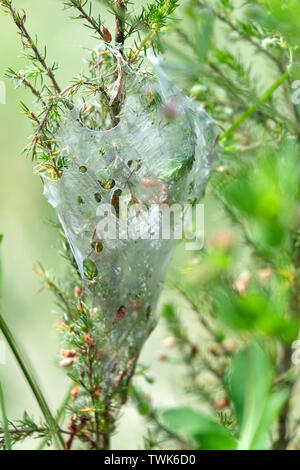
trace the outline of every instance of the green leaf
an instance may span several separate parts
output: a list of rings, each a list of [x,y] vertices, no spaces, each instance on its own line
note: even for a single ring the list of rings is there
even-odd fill
[[[0,384],[0,407],[2,418],[3,426],[4,430],[5,450],[11,450],[11,441],[9,431],[9,425],[6,413],[3,390],[2,389],[1,382]]]
[[[256,290],[251,290],[242,296],[234,294],[231,290],[217,286],[212,289],[212,294],[215,300],[218,314],[224,323],[232,329],[263,333],[271,337],[275,337],[286,343],[290,343],[297,338],[299,327],[298,322],[286,316],[282,308],[274,300],[267,298],[263,292]]]
[[[272,386],[274,374],[274,369],[267,355],[259,345],[253,344],[237,354],[234,359],[231,370],[228,375],[229,379],[229,394],[234,404],[240,431],[240,436],[239,449],[246,450],[260,450],[268,448],[268,434],[271,424],[278,415],[287,397],[287,390],[282,390],[276,393],[272,393]]]
[[[257,0],[255,1],[263,6],[264,10],[258,11],[253,11],[252,16],[250,10],[250,18],[254,19],[262,25],[271,33],[275,35],[278,31],[288,39],[291,45],[298,45],[300,37],[299,32],[299,27],[297,19],[299,18],[300,12],[300,7],[299,0]]]
[[[162,416],[163,421],[166,427],[173,431],[177,432],[196,442],[199,449],[204,450],[234,450],[237,446],[237,442],[227,429],[219,424],[210,417],[195,411],[189,408],[176,408],[165,411]]]
[[[264,449],[268,448],[268,432],[273,422],[277,419],[282,408],[288,397],[289,393],[288,389],[284,389],[270,396],[267,402],[259,424],[257,427],[257,430],[252,441],[251,450],[257,450]]]

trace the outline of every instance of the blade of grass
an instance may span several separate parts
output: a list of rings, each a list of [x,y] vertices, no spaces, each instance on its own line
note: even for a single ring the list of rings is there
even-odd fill
[[[0,384],[0,406],[2,418],[4,432],[5,446],[5,450],[11,450],[11,442],[9,430],[9,425],[6,413],[3,390],[2,389],[1,382]]]
[[[0,300],[2,296],[2,272],[1,257],[0,258]],[[3,239],[3,235],[1,233],[0,235],[0,246],[1,244]]]
[[[4,395],[1,384],[0,382],[0,407],[2,418],[4,434],[5,444],[5,449],[7,450],[11,450],[11,442],[9,430],[9,425],[6,413],[5,403],[4,399]],[[0,259],[0,300],[2,296],[2,274],[1,257]],[[3,235],[1,233],[0,236],[0,246],[3,239]]]
[[[58,427],[60,423],[65,411],[65,409],[69,402],[71,397],[71,391],[73,387],[73,384],[68,391],[60,407],[57,412],[56,417],[56,422]],[[44,438],[39,445],[36,450],[43,450],[47,442],[46,438],[45,440]]]
[[[45,398],[38,384],[31,367],[30,367],[28,359],[24,358],[24,352],[21,353],[20,349],[15,340],[3,317],[0,312],[0,328],[10,347],[31,389],[37,401],[46,421],[48,424],[51,430],[56,447],[60,449],[64,449],[64,441],[58,429],[57,424],[52,414]]]

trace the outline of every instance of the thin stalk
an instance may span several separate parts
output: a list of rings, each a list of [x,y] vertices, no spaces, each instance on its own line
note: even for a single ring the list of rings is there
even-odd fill
[[[0,384],[0,408],[2,417],[4,433],[5,445],[5,450],[11,450],[11,442],[9,430],[9,425],[6,413],[3,390],[2,389],[1,382]]]
[[[120,44],[123,46],[125,41],[124,20],[124,16],[126,11],[126,7],[122,0],[118,0],[116,4],[117,8],[117,11],[115,15],[116,28],[115,37],[116,43]]]
[[[250,107],[247,111],[241,115],[227,131],[220,136],[220,140],[225,140],[250,116],[259,108],[260,104],[267,100],[284,82],[289,76],[289,72],[287,70],[264,94],[259,98],[257,102]]]
[[[43,414],[45,419],[48,424],[53,436],[54,441],[58,449],[64,448],[64,441],[57,427],[57,424],[52,414],[45,398],[36,380],[33,372],[26,359],[22,359],[22,354],[24,357],[24,352],[21,353],[20,349],[15,340],[2,315],[0,313],[0,328],[10,347],[24,375],[26,380],[30,387],[34,395]]]
[[[62,403],[57,412],[55,419],[56,419],[57,427],[59,427],[60,423],[61,420],[64,414],[66,406],[67,406],[70,400],[71,395],[71,391],[73,387],[73,384],[70,389],[68,391]],[[43,439],[37,448],[37,450],[43,450],[47,442],[47,439]]]
[[[158,28],[157,24],[153,24],[152,28],[151,29],[142,41],[137,50],[133,56],[128,62],[131,63],[135,61],[139,55],[141,51],[147,43],[148,41],[152,39],[152,38],[156,33]]]

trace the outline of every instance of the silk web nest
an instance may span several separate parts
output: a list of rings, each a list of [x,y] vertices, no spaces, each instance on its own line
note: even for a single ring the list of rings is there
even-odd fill
[[[212,167],[216,137],[214,123],[204,111],[199,110],[195,103],[181,93],[157,62],[152,75],[139,74],[124,67],[126,98],[122,109],[119,125],[109,130],[93,131],[81,121],[80,103],[72,110],[65,111],[57,138],[62,153],[68,163],[60,179],[54,180],[44,175],[44,193],[56,211],[69,243],[80,272],[85,292],[92,303],[97,334],[103,344],[102,360],[98,363],[106,385],[110,385],[116,376],[134,365],[143,344],[155,325],[155,310],[167,268],[176,245],[175,239],[112,239],[97,230],[99,205],[104,204],[112,208],[111,219],[121,231],[124,222],[119,208],[120,198],[128,204],[140,205],[140,215],[127,220],[128,226],[134,227],[135,232],[142,234],[145,230],[144,208],[152,204],[177,204],[195,203],[201,198]]]

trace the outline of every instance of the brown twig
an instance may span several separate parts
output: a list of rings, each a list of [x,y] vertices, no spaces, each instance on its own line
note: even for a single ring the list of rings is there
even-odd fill
[[[117,10],[115,15],[116,21],[115,19],[116,24],[115,39],[116,43],[121,44],[122,46],[124,45],[125,37],[125,27],[123,19],[124,16],[126,11],[126,7],[123,0],[117,0],[116,3]]]
[[[81,17],[87,21],[100,36],[102,39],[103,37],[103,33],[100,26],[95,20],[95,19],[88,14],[86,12],[82,6],[80,1],[76,0],[69,0],[69,4],[75,8],[81,13]]]
[[[289,412],[290,408],[290,400],[292,393],[293,388],[291,384],[290,386],[289,395],[280,413],[278,421],[278,435],[277,439],[273,445],[273,450],[286,450],[289,442],[290,438],[288,430]],[[291,365],[291,359],[292,351],[290,346],[284,346],[283,351],[283,355],[280,373],[284,373],[290,369]]]
[[[31,84],[29,80],[28,80],[24,77],[19,76],[19,77],[17,78],[22,79],[22,83],[31,91],[33,95],[37,97],[40,102],[45,106],[46,106],[46,102],[44,101],[40,92]]]

